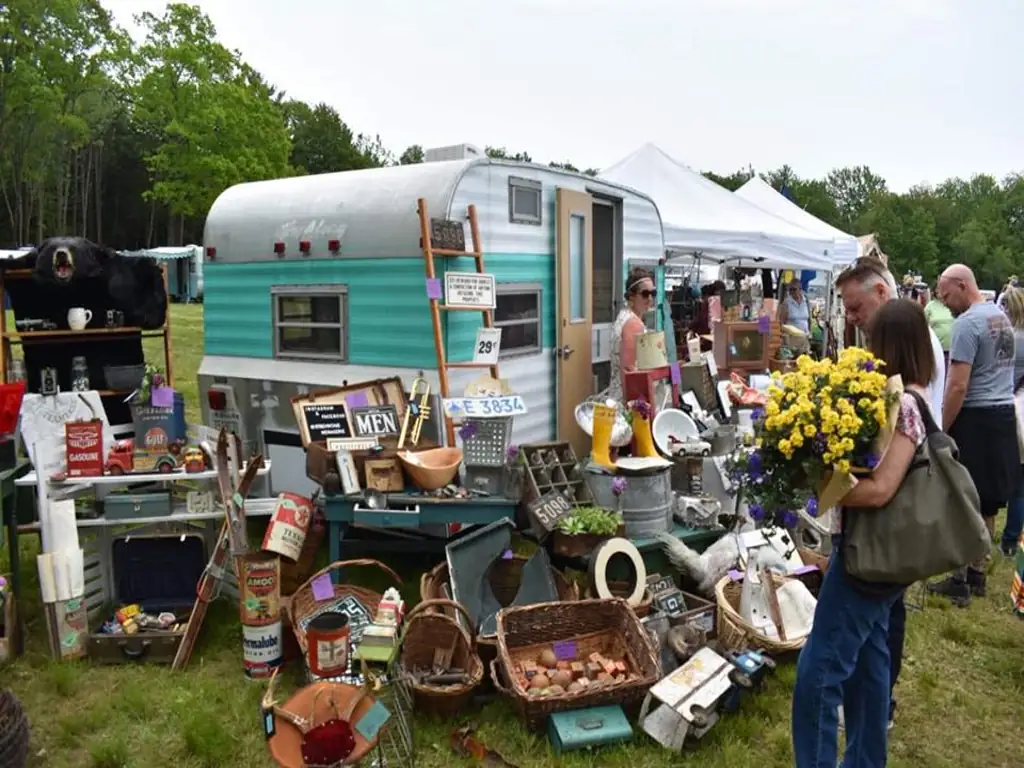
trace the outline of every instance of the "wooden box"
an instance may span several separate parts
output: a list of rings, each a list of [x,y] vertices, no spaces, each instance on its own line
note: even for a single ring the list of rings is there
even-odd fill
[[[759,322],[722,322],[714,324],[714,337],[713,350],[716,366],[723,371],[766,371],[771,357],[770,340],[770,324],[768,333],[761,333]]]

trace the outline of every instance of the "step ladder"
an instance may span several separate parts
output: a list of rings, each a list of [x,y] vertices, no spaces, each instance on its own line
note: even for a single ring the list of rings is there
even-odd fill
[[[421,246],[424,257],[427,280],[437,280],[434,257],[460,258],[473,258],[475,262],[475,273],[485,274],[482,248],[475,205],[469,204],[467,212],[473,250],[452,250],[432,247],[432,227],[426,200],[420,197],[417,204],[421,235]],[[441,398],[449,398],[448,369],[487,368],[494,379],[499,379],[498,366],[484,363],[464,362],[447,362],[440,312],[454,311],[481,312],[484,328],[494,328],[492,311],[472,308],[448,307],[435,298],[429,298],[434,337]],[[455,446],[454,426],[451,419],[445,413],[444,418],[448,446]]]

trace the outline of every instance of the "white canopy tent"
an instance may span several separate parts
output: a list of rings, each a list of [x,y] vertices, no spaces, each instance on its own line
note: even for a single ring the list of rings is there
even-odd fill
[[[832,252],[835,247],[834,238],[814,234],[742,199],[671,157],[649,142],[624,159],[599,174],[601,178],[644,192],[653,198],[661,214],[666,249],[669,260],[699,258],[705,262],[729,263],[736,266],[789,269],[829,270],[838,263]]]
[[[825,222],[806,211],[774,189],[760,177],[754,176],[736,191],[735,195],[771,214],[811,233],[817,237],[831,239],[834,245],[830,253],[834,265],[846,265],[854,261],[860,253],[858,239]]]

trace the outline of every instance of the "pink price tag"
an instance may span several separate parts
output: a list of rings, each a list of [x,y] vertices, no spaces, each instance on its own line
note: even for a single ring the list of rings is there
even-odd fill
[[[151,406],[161,408],[172,408],[174,404],[174,390],[170,387],[157,387],[151,389]]]
[[[758,323],[758,332],[762,334],[770,334],[770,317],[764,313],[758,317],[757,325]]]
[[[334,594],[334,588],[330,574],[322,574],[312,581],[311,587],[314,598],[317,602],[328,600],[333,598]]]
[[[672,363],[670,366],[670,376],[671,384],[678,387],[681,382],[681,374],[678,361]]]
[[[427,298],[433,300],[441,300],[443,296],[440,279],[436,278],[426,278],[426,286]]]
[[[562,661],[575,660],[577,657],[577,647],[575,641],[562,641],[553,643],[553,651],[557,660]]]
[[[349,408],[356,408],[368,406],[370,404],[366,393],[361,391],[345,396],[346,403]]]
[[[509,560],[513,559],[514,554],[512,549],[506,549],[502,555],[502,559]]]

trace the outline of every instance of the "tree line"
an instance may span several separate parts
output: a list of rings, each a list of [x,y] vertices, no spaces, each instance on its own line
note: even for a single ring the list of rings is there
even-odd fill
[[[145,35],[137,42],[115,24],[100,0],[22,0],[0,4],[0,243],[10,246],[27,245],[57,234],[77,234],[121,249],[200,242],[206,213],[223,189],[244,181],[423,162],[423,147],[414,144],[396,156],[379,137],[354,132],[332,106],[292,100],[219,41],[212,21],[195,6],[170,2],[161,15],[142,13],[135,17]],[[984,174],[894,193],[883,179],[865,166],[836,169],[822,179],[804,179],[787,165],[760,175],[812,214],[852,234],[876,233],[898,276],[910,270],[932,280],[945,265],[957,261],[971,265],[985,286],[997,287],[1012,273],[1024,274],[1024,177],[1017,173],[1000,180]],[[704,174],[732,191],[756,173],[750,168],[727,175]],[[489,145],[487,155],[534,162],[528,153]],[[597,170],[560,159],[548,165],[596,176]]]

